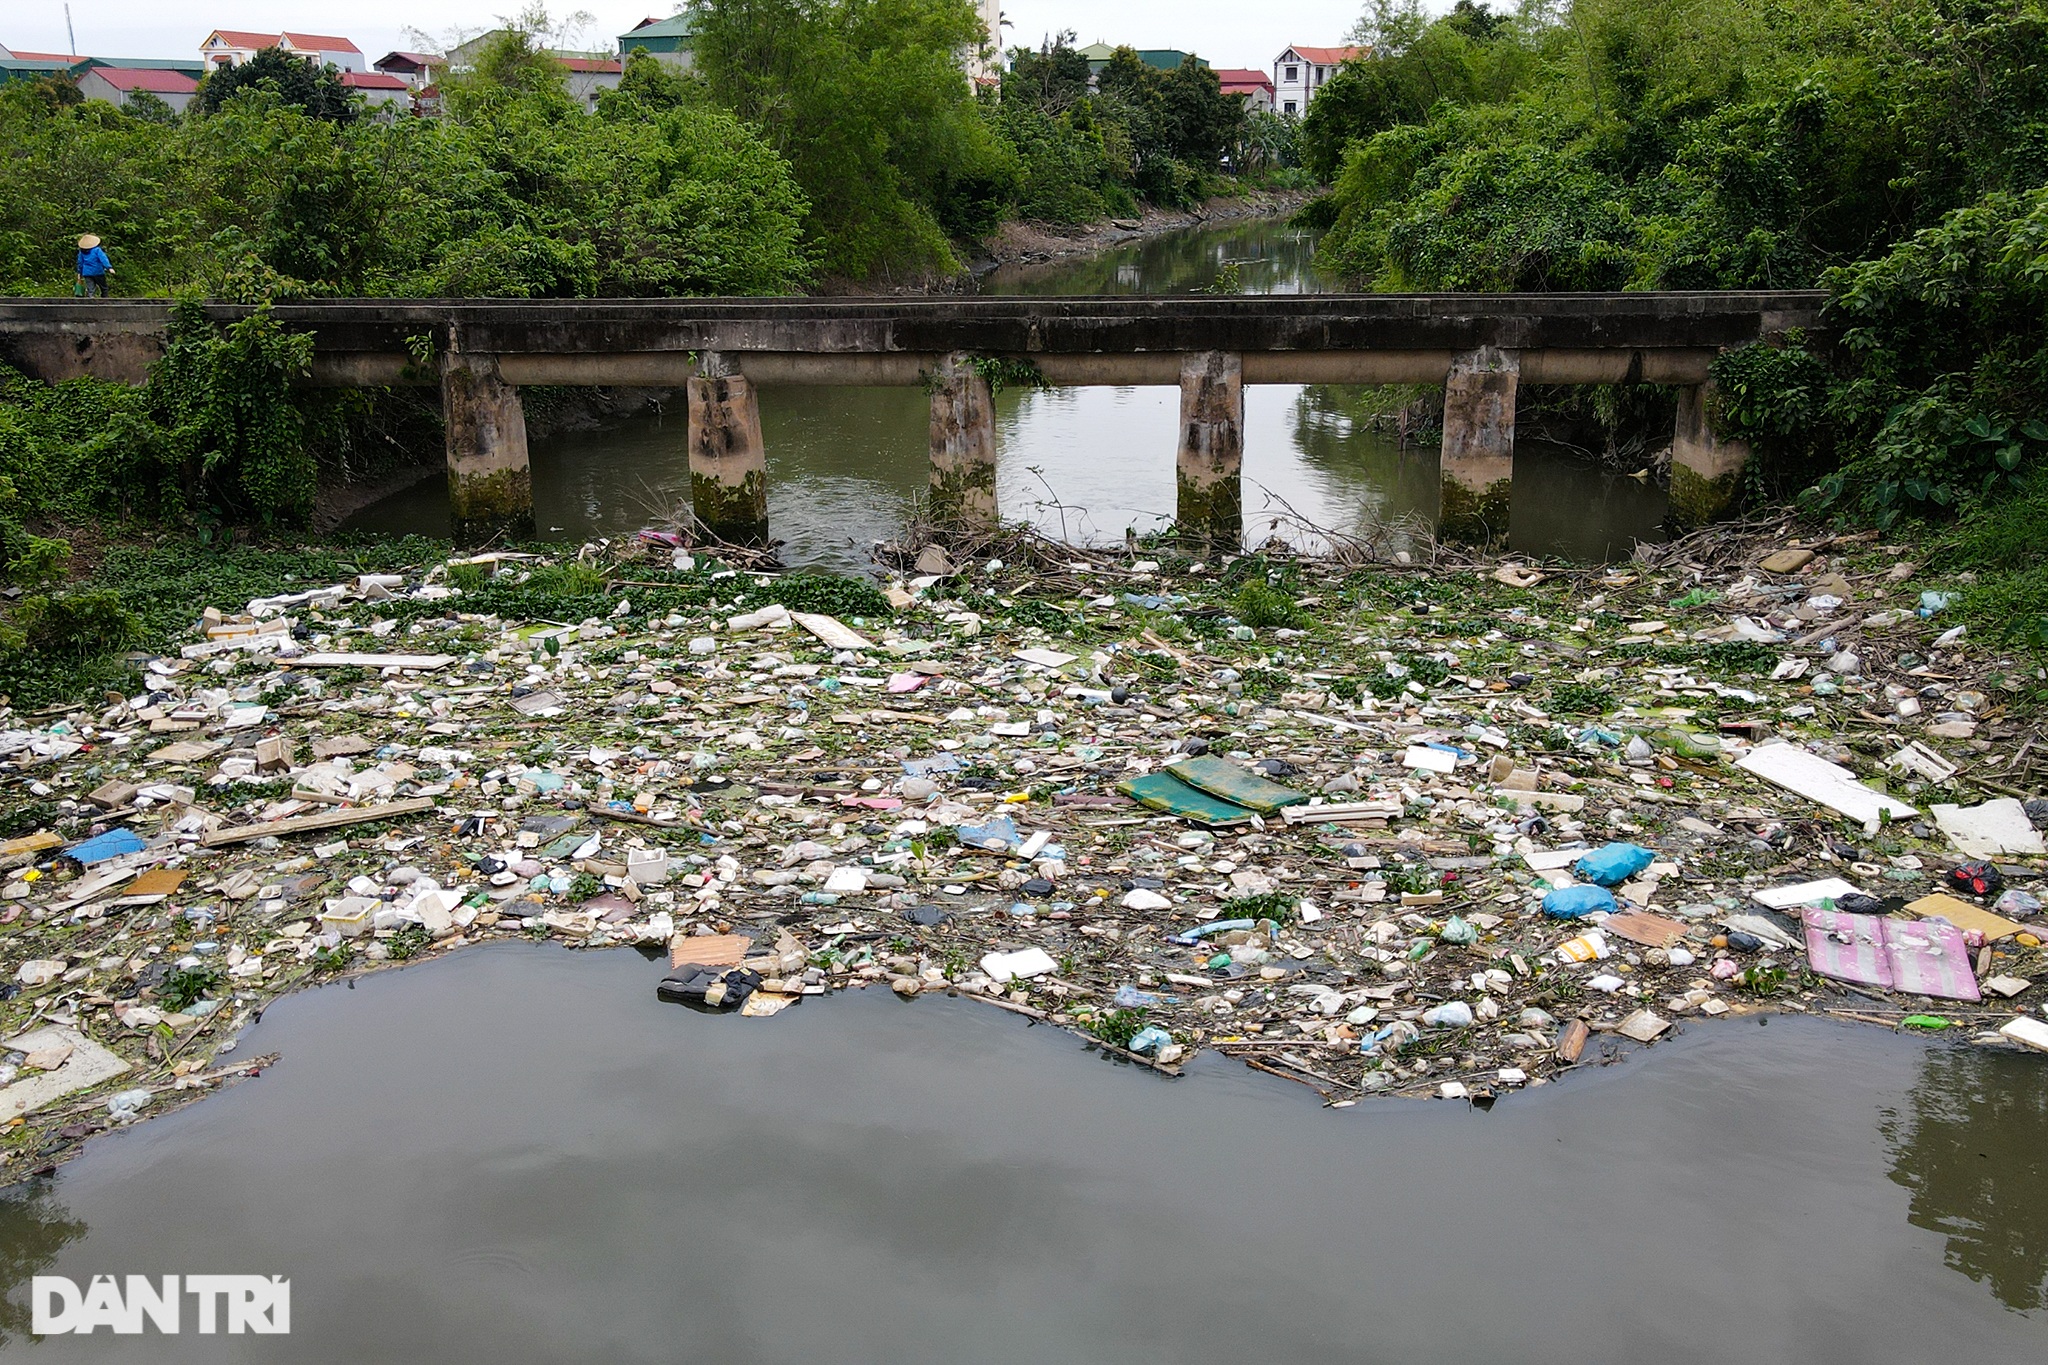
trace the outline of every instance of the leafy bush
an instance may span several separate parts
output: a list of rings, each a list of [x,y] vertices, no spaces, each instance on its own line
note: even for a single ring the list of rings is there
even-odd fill
[[[1291,627],[1303,624],[1304,617],[1294,600],[1286,593],[1260,579],[1251,579],[1240,586],[1233,600],[1233,612],[1243,624],[1256,628]]]

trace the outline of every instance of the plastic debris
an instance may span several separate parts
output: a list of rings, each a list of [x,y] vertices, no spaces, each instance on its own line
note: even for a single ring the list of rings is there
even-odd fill
[[[1611,912],[1617,907],[1613,892],[1596,885],[1576,885],[1552,890],[1544,895],[1542,905],[1543,913],[1553,919],[1577,919],[1596,912]]]

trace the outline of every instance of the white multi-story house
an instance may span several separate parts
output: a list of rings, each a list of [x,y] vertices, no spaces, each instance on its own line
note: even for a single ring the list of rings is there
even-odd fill
[[[1297,116],[1303,115],[1321,87],[1332,77],[1343,63],[1366,54],[1369,49],[1357,46],[1329,47],[1290,46],[1274,61],[1272,75],[1274,109],[1283,114]]]
[[[210,66],[235,66],[251,60],[262,49],[274,47],[318,64],[330,64],[344,71],[366,72],[368,68],[364,54],[353,42],[341,37],[286,32],[265,34],[245,31],[215,30],[200,44],[200,54]]]

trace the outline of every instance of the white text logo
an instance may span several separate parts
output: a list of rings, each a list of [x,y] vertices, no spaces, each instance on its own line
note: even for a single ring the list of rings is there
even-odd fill
[[[90,1334],[103,1327],[115,1334],[138,1335],[145,1331],[145,1321],[162,1334],[181,1332],[186,1298],[192,1299],[192,1329],[201,1334],[280,1334],[289,1333],[290,1281],[280,1276],[240,1275],[189,1275],[182,1277],[169,1274],[154,1282],[147,1276],[127,1275],[123,1284],[110,1275],[96,1275],[83,1290],[68,1276],[34,1276],[32,1283],[32,1332],[37,1335]]]

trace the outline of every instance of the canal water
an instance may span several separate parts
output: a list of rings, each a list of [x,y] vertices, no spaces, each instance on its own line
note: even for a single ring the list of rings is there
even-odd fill
[[[1479,1109],[1445,1101],[1378,1101],[1326,1112],[1309,1091],[1207,1054],[1176,1082],[1086,1052],[1074,1037],[962,1000],[900,1001],[880,988],[807,1003],[770,1021],[703,1016],[654,999],[660,967],[633,952],[505,943],[281,1000],[240,1040],[241,1055],[282,1055],[260,1078],[126,1132],[96,1139],[51,1181],[0,1196],[1,1358],[69,1362],[1029,1362],[1750,1362],[2037,1361],[2048,1357],[2048,1080],[2040,1060],[1816,1020],[1692,1023],[1674,1040]],[[29,1276],[277,1274],[291,1279],[290,1336],[198,1336],[161,1337],[25,1340]]]
[[[766,387],[760,400],[768,473],[770,527],[788,564],[854,570],[868,566],[870,545],[894,534],[929,480],[927,399],[916,388]],[[1007,390],[997,396],[998,496],[1002,513],[1076,540],[1120,541],[1127,529],[1155,530],[1173,518],[1179,396],[1171,386]],[[1369,419],[1375,407],[1366,391],[1340,386],[1259,385],[1246,387],[1245,509],[1247,534],[1255,543],[1275,531],[1300,540],[1304,524],[1354,534],[1436,514],[1439,480],[1436,451],[1404,444]],[[1312,235],[1277,218],[1154,236],[1088,256],[998,270],[981,282],[988,294],[1182,293],[1211,287],[1233,266],[1244,293],[1301,293],[1334,287],[1314,272]],[[544,535],[568,539],[628,533],[659,521],[689,498],[684,409],[678,400],[665,410],[535,441],[531,456],[537,521]],[[1525,440],[1518,445],[1510,529],[1513,547],[1528,553],[1594,561],[1627,556],[1636,540],[1658,540],[1666,495],[1656,484],[1603,469],[1583,453]],[[446,534],[446,486],[435,476],[367,507],[346,523],[349,529]]]

